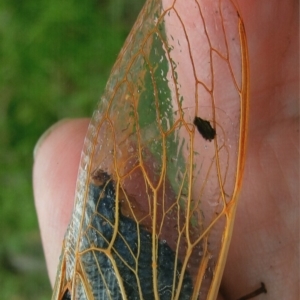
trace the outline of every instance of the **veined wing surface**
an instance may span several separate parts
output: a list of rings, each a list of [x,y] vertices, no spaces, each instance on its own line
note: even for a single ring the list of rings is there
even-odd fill
[[[140,14],[114,66],[105,90],[91,121],[85,142],[80,165],[73,216],[66,234],[54,291],[53,299],[216,299],[227,255],[244,165],[249,84],[247,46],[244,25],[237,7],[233,1],[183,0],[148,0]]]

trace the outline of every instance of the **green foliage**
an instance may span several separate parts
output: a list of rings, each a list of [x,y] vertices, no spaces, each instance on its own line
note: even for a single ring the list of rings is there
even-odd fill
[[[99,1],[53,0],[29,0],[25,1],[9,0],[1,0],[0,5],[0,151],[0,178],[1,182],[0,195],[0,277],[1,299],[49,299],[51,292],[45,267],[36,267],[37,263],[44,266],[36,216],[34,208],[31,177],[33,160],[32,153],[35,144],[40,135],[53,123],[63,118],[90,116],[103,90],[111,68],[135,18],[144,0],[131,0],[130,10],[126,0]],[[24,268],[19,265],[20,257],[30,264]]]

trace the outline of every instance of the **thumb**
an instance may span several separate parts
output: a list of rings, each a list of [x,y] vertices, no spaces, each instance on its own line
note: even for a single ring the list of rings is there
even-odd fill
[[[47,130],[40,139],[35,149],[35,161],[33,169],[33,182],[35,202],[44,250],[50,279],[53,287],[62,244],[65,232],[71,217],[78,169],[82,147],[89,121],[88,119],[78,119],[76,120],[64,120],[57,123]]]

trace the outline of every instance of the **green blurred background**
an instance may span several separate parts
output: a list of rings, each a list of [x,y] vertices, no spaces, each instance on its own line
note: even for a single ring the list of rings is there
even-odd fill
[[[91,116],[108,78],[110,70],[125,39],[145,0],[29,0],[24,1],[12,0],[0,0],[0,7],[0,178],[1,182],[0,189],[0,300],[37,299],[50,299],[51,291],[44,260],[33,198],[32,181],[33,148],[40,135],[51,125],[62,118],[69,118]]]

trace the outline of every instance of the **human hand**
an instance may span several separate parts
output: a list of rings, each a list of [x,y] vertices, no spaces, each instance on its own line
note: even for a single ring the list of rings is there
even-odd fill
[[[221,294],[224,299],[236,299],[259,287],[261,280],[265,283],[268,292],[263,299],[296,299],[299,293],[298,287],[299,279],[299,259],[297,250],[299,246],[298,224],[299,210],[299,195],[298,191],[299,179],[299,131],[298,91],[297,58],[297,43],[296,8],[285,3],[279,9],[274,2],[274,10],[268,15],[261,14],[266,10],[252,4],[244,8],[244,17],[248,38],[251,68],[250,118],[249,122],[248,145],[244,181],[240,197],[233,236],[226,267],[221,286]],[[82,145],[88,123],[87,119],[68,121],[55,128],[40,146],[36,154],[34,169],[34,181],[35,199],[50,279],[53,285],[65,230],[69,222],[72,210],[77,172]],[[269,25],[263,27],[264,22]]]

